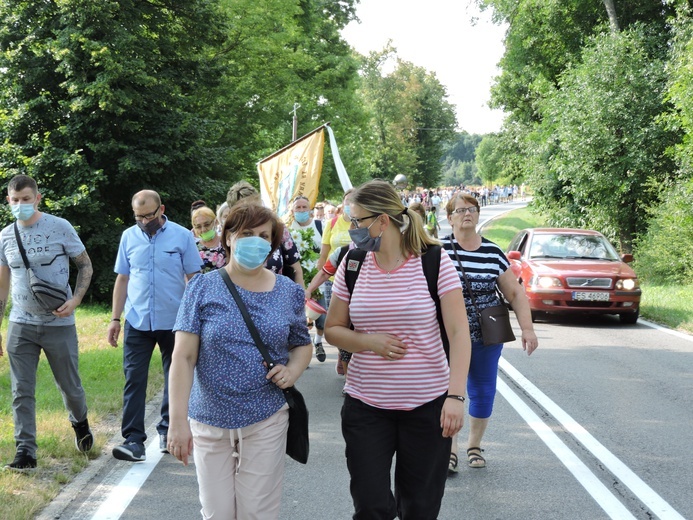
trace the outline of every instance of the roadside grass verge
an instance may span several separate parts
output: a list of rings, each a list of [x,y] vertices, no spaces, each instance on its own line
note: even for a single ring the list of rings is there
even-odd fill
[[[493,220],[482,228],[481,234],[485,237],[500,246],[505,251],[510,242],[518,231],[526,228],[539,227],[544,226],[544,220],[529,208],[523,208],[511,211]]]
[[[80,346],[80,375],[86,393],[90,425],[95,437],[94,448],[86,455],[75,449],[74,436],[60,393],[55,385],[48,363],[42,354],[38,369],[36,393],[38,468],[31,473],[17,473],[0,470],[0,519],[14,519],[32,518],[58,494],[62,485],[67,483],[93,460],[101,456],[111,456],[102,449],[120,429],[124,380],[122,369],[122,332],[120,346],[114,349],[106,342],[106,330],[110,320],[110,307],[95,305],[84,305],[77,309],[76,321]],[[11,407],[12,399],[8,357],[6,352],[0,359],[0,468],[13,460],[15,453],[14,433]],[[147,400],[154,397],[164,385],[160,356],[156,350],[150,368]],[[1,332],[5,341],[8,321],[5,317]]]
[[[648,320],[670,328],[693,334],[693,284],[684,285],[676,284],[657,285],[646,283],[641,283],[642,295],[640,311],[642,317]],[[505,251],[515,234],[521,229],[546,226],[545,220],[529,208],[525,208],[509,212],[493,220],[483,228],[482,235],[497,244]]]

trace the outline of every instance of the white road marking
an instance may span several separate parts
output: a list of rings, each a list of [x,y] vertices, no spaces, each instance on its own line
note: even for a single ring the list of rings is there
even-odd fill
[[[601,444],[586,430],[526,378],[502,357],[498,366],[553,417],[625,485],[655,514],[661,519],[672,520],[686,520],[680,514],[621,461]],[[541,420],[505,383],[498,379],[499,387],[501,393],[560,459],[611,518],[634,518],[628,511],[626,516],[619,512],[615,517],[605,506],[611,507],[610,502],[605,499],[600,488],[594,486],[592,480],[600,481],[586,467],[548,428]],[[582,472],[582,468],[577,472],[572,469],[575,461],[589,473],[587,478]],[[547,440],[548,439],[553,443],[560,443],[561,449],[557,451]],[[609,490],[600,483],[600,487],[616,500]],[[532,414],[525,417],[526,412]],[[599,493],[594,495],[593,489]]]
[[[498,391],[511,405],[566,467],[610,518],[622,520],[631,519],[636,519],[628,510],[570,449],[566,446],[550,428],[510,388],[506,383],[498,378]]]
[[[108,496],[91,518],[91,520],[115,520],[119,519],[163,456],[159,448],[159,439],[157,434],[148,444],[146,450],[146,461],[142,462],[133,463],[131,468],[122,479],[117,486],[112,489]]]
[[[639,317],[638,323],[658,330],[665,333],[678,337],[678,338],[693,342],[693,336],[689,334],[668,328],[643,319]]]

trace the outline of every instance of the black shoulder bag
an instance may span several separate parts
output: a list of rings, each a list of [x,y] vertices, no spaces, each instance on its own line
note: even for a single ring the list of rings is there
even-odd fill
[[[287,436],[286,453],[293,459],[302,464],[306,464],[309,453],[309,425],[308,410],[303,396],[294,386],[282,390],[289,408],[289,426]],[[223,267],[220,271],[221,276],[234,299],[244,319],[249,331],[269,370],[273,368],[276,364],[271,357],[256,328],[251,319],[246,307],[226,270]]]
[[[68,292],[65,287],[60,287],[45,281],[38,277],[30,266],[18,229],[16,221],[14,224],[14,230],[18,249],[21,255],[27,273],[30,291],[38,303],[47,311],[53,311],[61,307],[68,300]]]
[[[504,304],[488,307],[480,311],[476,305],[472,287],[468,279],[461,260],[458,254],[453,241],[450,236],[450,244],[457,260],[463,275],[466,287],[469,292],[472,303],[479,317],[481,328],[483,342],[484,346],[515,341],[515,336],[510,321],[508,307]]]

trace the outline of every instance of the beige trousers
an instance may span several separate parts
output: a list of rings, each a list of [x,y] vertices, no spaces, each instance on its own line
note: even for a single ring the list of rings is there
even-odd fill
[[[279,517],[285,461],[286,438],[288,426],[288,406],[286,406],[264,421],[236,430],[224,429],[204,424],[191,419],[190,423],[194,441],[193,452],[197,475],[202,518],[206,520],[271,520]]]

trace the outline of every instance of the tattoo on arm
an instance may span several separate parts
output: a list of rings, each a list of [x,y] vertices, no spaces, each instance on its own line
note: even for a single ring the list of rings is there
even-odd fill
[[[91,261],[86,251],[85,251],[73,259],[78,269],[78,271],[74,293],[75,296],[81,299],[83,298],[90,284],[93,272],[93,269]]]
[[[6,307],[6,301],[4,300],[0,300],[0,323],[2,323],[2,319],[3,319]]]

